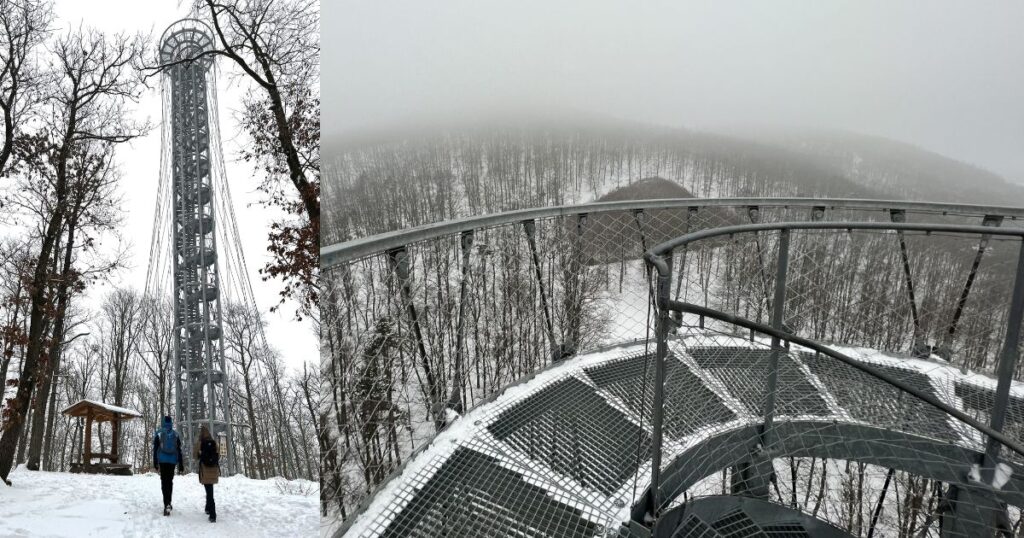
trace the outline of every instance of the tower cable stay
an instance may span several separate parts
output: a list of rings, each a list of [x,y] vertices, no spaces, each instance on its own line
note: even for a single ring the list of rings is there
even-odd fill
[[[211,151],[214,164],[214,181],[215,201],[219,202],[218,211],[226,220],[226,226],[220,226],[221,244],[225,246],[223,253],[226,260],[227,271],[225,272],[229,302],[240,305],[257,321],[254,326],[257,346],[264,360],[271,358],[271,351],[255,298],[249,275],[248,268],[238,226],[234,204],[226,174],[222,146],[219,142]],[[210,97],[211,107],[211,138],[220,141],[219,103],[217,95],[214,91]],[[262,359],[255,364],[258,374],[265,374]],[[263,391],[267,390],[264,384]]]
[[[216,168],[218,172],[215,178],[215,185],[221,193],[219,199],[222,213],[227,216],[228,226],[223,230],[225,234],[226,244],[234,248],[225,252],[229,262],[233,264],[233,271],[228,271],[240,277],[232,283],[237,284],[237,290],[243,303],[255,306],[255,296],[248,275],[248,269],[244,251],[237,224],[237,220],[229,184],[226,177],[222,147],[218,145],[213,154],[214,161],[218,164]],[[212,111],[215,136],[220,139],[218,100],[216,94],[210,98],[213,104]],[[267,342],[262,326],[259,330],[261,343],[267,347]]]
[[[272,354],[257,305],[248,270],[229,182],[227,178],[222,147],[219,143],[211,148],[211,155],[214,165],[213,185],[215,194],[214,198],[222,223],[217,229],[224,259],[225,292],[228,299],[227,304],[235,304],[246,313],[247,320],[251,320],[258,358],[251,367],[257,379],[267,379],[266,361],[271,360]],[[220,141],[219,103],[217,94],[210,95],[211,133],[212,139]],[[268,383],[260,383],[255,386],[261,398],[268,402],[273,401],[270,394]]]

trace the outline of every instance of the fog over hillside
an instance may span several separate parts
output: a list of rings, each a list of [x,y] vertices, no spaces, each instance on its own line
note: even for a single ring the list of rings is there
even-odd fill
[[[733,196],[821,196],[855,198],[906,199],[991,205],[1019,205],[1024,203],[1024,186],[1013,184],[992,172],[898,141],[846,132],[815,130],[754,130],[743,136],[653,126],[579,115],[541,118],[523,116],[453,124],[369,130],[331,137],[324,142],[324,196],[328,215],[322,230],[323,244],[464,216],[538,206],[595,202],[614,190],[657,176],[698,197]]]
[[[1020,32],[1024,4],[1005,2],[774,1],[706,2],[542,2],[451,1],[432,3],[399,0],[391,2],[324,2],[324,23],[335,34],[323,53],[324,129],[325,136],[416,124],[421,132],[435,132],[438,125],[496,115],[514,118],[522,111],[540,111],[545,116],[579,113],[667,127],[731,133],[741,138],[758,138],[751,124],[811,131],[846,131],[900,141],[994,173],[1016,183],[1024,183],[1024,69],[1024,33]]]

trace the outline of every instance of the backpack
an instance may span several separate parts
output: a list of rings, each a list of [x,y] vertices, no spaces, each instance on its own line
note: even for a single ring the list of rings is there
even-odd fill
[[[219,454],[216,443],[212,440],[206,440],[201,442],[200,453],[200,461],[203,466],[210,467],[215,467],[219,466]]]
[[[177,457],[177,441],[176,432],[173,430],[161,430],[159,434],[160,440],[160,452],[169,456]]]

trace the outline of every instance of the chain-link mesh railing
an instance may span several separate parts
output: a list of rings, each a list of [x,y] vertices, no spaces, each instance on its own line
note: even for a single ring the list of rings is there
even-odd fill
[[[655,439],[656,271],[642,261],[643,252],[658,243],[689,233],[751,223],[818,220],[931,222],[981,224],[988,215],[1016,217],[1010,210],[885,202],[790,200],[675,200],[581,206],[495,216],[388,235],[325,249],[324,368],[329,397],[324,411],[325,509],[349,521],[360,511],[354,535],[589,535],[618,533],[649,485]],[[950,361],[941,367],[963,378],[934,390],[987,425],[995,400],[993,380],[959,373],[959,367],[993,373],[1004,329],[1015,252],[1004,239],[926,237],[911,233],[814,231],[792,236],[785,329],[827,342],[921,356],[916,362]],[[772,344],[762,336],[738,338],[727,324],[684,314],[677,322],[702,334],[706,345],[685,346],[679,335],[668,345],[674,359],[665,361],[663,467],[666,478],[682,439],[715,439],[749,429],[768,379],[753,365],[762,357],[739,349]],[[767,324],[771,320],[780,234],[766,231],[707,238],[674,251],[671,299],[718,309]],[[785,424],[843,419],[852,425],[866,423],[884,430],[918,418],[925,429],[950,422],[941,412],[905,411],[906,417],[874,423],[842,405],[843,393],[813,368],[842,372],[793,352],[777,362],[777,408]],[[821,485],[807,470],[858,459],[796,454],[781,459],[797,467],[798,484]],[[698,485],[733,471],[733,461],[679,490],[692,497]],[[1024,416],[1024,393],[1007,412],[1007,432]],[[957,442],[985,437],[950,424]],[[750,449],[737,440],[714,456]],[[909,287],[915,287],[916,325],[907,299]],[[511,383],[541,371],[534,380],[509,388]],[[382,484],[372,503],[357,504]],[[774,489],[793,496],[777,478]]]

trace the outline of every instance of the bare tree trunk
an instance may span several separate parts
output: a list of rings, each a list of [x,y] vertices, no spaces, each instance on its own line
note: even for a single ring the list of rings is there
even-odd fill
[[[43,455],[43,469],[47,471],[55,471],[52,464],[53,458],[52,450],[56,413],[56,401],[58,396],[57,389],[57,383],[51,383],[51,393],[49,399],[49,409],[47,413],[47,422],[46,431],[44,436]],[[59,446],[65,446],[66,442]]]
[[[246,411],[251,433],[252,441],[255,453],[255,466],[257,478],[263,479],[267,477],[266,470],[262,459],[263,451],[257,430],[258,424],[256,420],[256,415],[254,407],[252,387],[252,383],[249,376],[248,368],[243,368],[243,377],[245,392]]]
[[[51,394],[51,385],[53,381],[53,377],[59,370],[60,357],[62,352],[66,311],[69,300],[69,295],[68,291],[70,286],[72,257],[77,216],[80,207],[76,207],[68,225],[68,234],[64,247],[64,258],[62,264],[61,276],[57,285],[57,302],[49,353],[48,363],[44,371],[39,393],[36,398],[36,405],[34,412],[31,438],[27,468],[31,470],[39,470],[40,460],[45,423],[45,414],[47,402]]]

